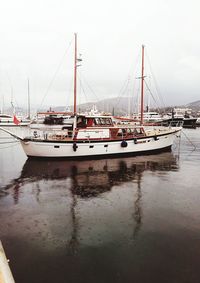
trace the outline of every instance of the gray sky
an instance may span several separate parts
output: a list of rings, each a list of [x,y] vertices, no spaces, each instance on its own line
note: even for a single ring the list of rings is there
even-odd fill
[[[82,102],[118,96],[129,75],[130,77],[130,85],[127,89],[127,95],[136,96],[137,91],[135,84],[136,71],[140,68],[137,60],[142,44],[145,45],[158,86],[166,105],[184,104],[200,99],[200,38],[199,34],[200,24],[200,2],[195,0],[168,0],[112,1],[106,0],[92,1],[86,0],[82,1],[62,0],[0,0],[0,98],[4,97],[4,104],[9,105],[11,98],[11,85],[13,89],[14,98],[19,107],[27,104],[27,78],[30,78],[30,88],[32,105],[41,105],[42,101],[44,105],[57,105],[72,104],[73,91],[72,87],[73,75],[73,45],[69,46],[73,38],[73,33],[78,31],[78,52],[82,54],[83,63],[79,70],[82,83],[81,92],[79,86],[79,102]]]

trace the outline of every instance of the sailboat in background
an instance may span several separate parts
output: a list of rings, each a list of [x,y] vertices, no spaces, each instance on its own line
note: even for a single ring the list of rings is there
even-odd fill
[[[28,81],[28,115],[29,116],[25,117],[21,115],[17,115],[16,112],[15,107],[13,101],[13,94],[11,94],[11,105],[13,114],[12,115],[6,114],[5,115],[3,107],[4,101],[4,99],[2,99],[3,102],[0,114],[0,127],[6,127],[23,126],[27,126],[29,125],[31,121],[30,116],[30,103],[29,86],[29,79]]]
[[[74,70],[74,101],[73,122],[72,129],[64,129],[61,131],[34,131],[33,135],[26,137],[20,137],[8,131],[14,137],[19,139],[24,151],[28,157],[53,158],[68,158],[75,159],[103,157],[113,156],[147,154],[163,151],[170,150],[175,138],[180,135],[182,127],[151,127],[145,128],[143,125],[144,81],[144,46],[142,46],[142,64],[141,87],[141,118],[140,125],[116,125],[113,121],[112,116],[94,115],[96,116],[83,115],[77,114],[76,97],[77,81],[77,69],[78,65],[77,52],[77,34],[75,34]]]

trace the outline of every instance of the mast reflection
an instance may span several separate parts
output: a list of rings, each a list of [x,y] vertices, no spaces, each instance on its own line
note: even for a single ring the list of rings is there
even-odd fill
[[[134,185],[133,196],[133,210],[132,214],[133,222],[133,238],[135,238],[140,230],[142,225],[143,212],[142,207],[142,183],[143,175],[146,170],[154,172],[155,171],[163,172],[163,173],[174,170],[178,170],[177,158],[170,152],[166,152],[161,154],[126,158],[82,161],[50,160],[44,160],[28,159],[24,165],[19,178],[13,180],[5,189],[11,190],[15,205],[20,201],[20,190],[22,190],[24,185],[33,183],[37,185],[34,193],[37,201],[40,202],[40,193],[42,190],[42,184],[41,180],[64,180],[69,178],[71,181],[70,187],[71,201],[71,206],[70,210],[72,226],[71,237],[67,245],[71,253],[76,254],[79,243],[79,222],[81,215],[77,218],[77,205],[79,199],[86,199],[95,198],[106,192],[112,191],[116,185],[118,187],[127,182],[134,182],[136,185],[136,191]]]

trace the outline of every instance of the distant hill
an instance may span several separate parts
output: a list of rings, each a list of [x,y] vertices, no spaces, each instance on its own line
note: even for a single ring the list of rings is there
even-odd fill
[[[91,103],[86,103],[78,105],[77,108],[79,112],[91,111],[93,105],[95,104],[98,110],[117,115],[124,115],[128,114],[128,110],[129,106],[128,107],[129,102],[129,98],[127,97],[124,97],[120,98],[113,98],[105,99],[95,103],[89,102]],[[186,105],[174,105],[166,107],[168,112],[172,108],[176,106],[181,108],[186,107],[190,108],[195,112],[200,110],[200,100],[194,102],[192,102]],[[133,100],[131,101],[130,102],[130,106],[131,112],[136,112],[137,110]],[[67,109],[63,107],[54,107],[56,108],[52,108],[56,111],[63,111]],[[71,110],[73,110],[73,107],[70,107]],[[159,109],[155,109],[153,110],[157,110]],[[160,110],[162,110],[161,107]]]
[[[188,108],[192,108],[192,109],[197,111],[200,110],[200,100],[193,102],[186,105]]]
[[[121,98],[114,98],[106,99],[93,103],[95,102],[92,102],[81,104],[77,106],[77,110],[80,112],[90,111],[92,108],[94,104],[95,104],[97,108],[100,112],[103,111],[107,113],[111,113],[117,115],[123,115],[127,114],[128,110],[128,106],[129,98],[125,97]],[[56,111],[63,111],[67,108],[60,106],[56,107],[53,107],[53,110]],[[133,109],[133,104],[131,101],[130,106],[130,108]],[[73,110],[73,108],[71,105],[70,109]]]
[[[88,103],[82,104],[78,106],[78,110],[79,108],[81,113],[81,111],[87,111],[91,110],[92,106],[95,104],[97,108],[99,111],[103,111],[107,113],[111,113],[117,115],[123,115],[127,114],[129,106],[128,107],[129,102],[129,98],[125,97],[121,98],[115,98],[105,99],[95,103]],[[134,103],[130,102],[130,109],[133,109],[133,104]]]
[[[117,115],[124,115],[128,114],[128,108],[130,107],[132,113],[137,111],[136,102],[135,104],[133,100],[130,101],[130,105],[129,107],[129,102],[130,98],[126,97],[118,97],[114,98],[111,98],[102,100],[95,103],[93,102],[86,103],[78,105],[77,104],[77,108],[78,112],[87,112],[91,110],[94,104],[96,105],[97,109],[101,112],[109,113]],[[174,107],[186,107],[191,108],[193,112],[195,112],[200,111],[200,100],[197,101],[189,103],[186,105],[175,105],[169,106],[164,109],[158,108],[163,112],[169,112]],[[51,107],[52,110],[57,111],[66,111],[66,107],[64,106],[57,106],[55,107]],[[27,113],[27,109],[23,109],[18,107],[16,109],[16,113]],[[42,109],[38,109],[38,111],[46,111],[50,109],[50,107],[46,105]],[[13,110],[8,108],[5,112],[12,114]],[[73,106],[70,106],[70,111],[73,111]],[[150,110],[159,110],[155,108],[153,109]],[[33,110],[32,108],[32,112],[34,112]]]

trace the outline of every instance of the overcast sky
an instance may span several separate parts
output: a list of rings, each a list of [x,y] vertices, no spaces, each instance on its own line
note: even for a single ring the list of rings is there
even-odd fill
[[[150,60],[153,75],[145,73],[150,79],[153,86],[153,78],[155,76],[159,91],[166,105],[178,105],[200,100],[200,2],[196,0],[152,0],[112,1],[106,0],[92,1],[86,0],[82,1],[60,0],[0,0],[0,88],[1,106],[3,98],[5,105],[9,105],[11,98],[11,89],[13,89],[14,102],[19,106],[24,106],[27,102],[27,79],[29,78],[32,105],[72,105],[73,91],[73,33],[78,32],[78,52],[82,54],[83,63],[79,70],[79,102],[92,101],[124,95],[136,96],[138,91],[135,83],[136,71],[140,69],[138,61],[142,43],[149,58],[145,63]],[[122,91],[125,84],[128,77],[131,85]]]

